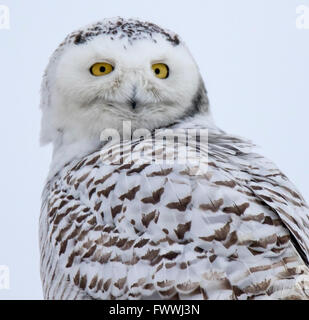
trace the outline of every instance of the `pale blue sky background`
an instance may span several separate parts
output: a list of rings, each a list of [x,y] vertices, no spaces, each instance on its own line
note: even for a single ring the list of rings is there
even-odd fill
[[[309,125],[309,30],[296,29],[296,6],[303,4],[309,6],[309,0],[146,0],[112,0],[61,0],[0,0],[0,4],[9,5],[11,12],[11,30],[0,30],[0,103],[1,111],[0,141],[1,145],[0,170],[0,190],[1,194],[0,223],[0,265],[9,265],[11,274],[11,290],[0,290],[0,299],[42,299],[39,271],[38,222],[40,206],[40,196],[50,161],[51,151],[50,147],[40,148],[38,142],[40,120],[39,103],[39,91],[41,76],[51,53],[69,32],[79,27],[104,17],[121,16],[147,19],[176,31],[187,43],[199,65],[207,86],[214,116],[218,124],[226,131],[244,136],[251,139],[262,147],[261,152],[276,162],[309,200],[309,152],[308,147]]]

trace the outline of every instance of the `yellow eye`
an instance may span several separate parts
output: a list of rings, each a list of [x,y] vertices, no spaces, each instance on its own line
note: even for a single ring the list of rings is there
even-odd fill
[[[161,79],[166,79],[169,75],[169,69],[167,65],[162,63],[152,64],[152,69],[156,77],[160,78]]]
[[[90,71],[92,75],[97,76],[102,76],[106,75],[110,73],[114,70],[114,68],[111,64],[103,62],[99,62],[101,63],[95,63],[95,64],[91,66]]]

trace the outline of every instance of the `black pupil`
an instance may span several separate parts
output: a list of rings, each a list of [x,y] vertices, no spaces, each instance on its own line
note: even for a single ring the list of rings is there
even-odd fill
[[[155,72],[157,75],[160,74],[160,70],[161,69],[157,68],[156,67]]]
[[[106,71],[106,68],[103,66],[100,67],[100,72],[103,73]]]

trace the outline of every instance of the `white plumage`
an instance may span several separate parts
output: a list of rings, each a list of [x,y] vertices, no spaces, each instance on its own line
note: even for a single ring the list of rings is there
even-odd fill
[[[70,34],[55,52],[48,67],[43,81],[42,100],[43,119],[41,141],[45,143],[52,142],[54,146],[52,166],[44,192],[40,224],[41,272],[45,299],[143,299],[157,297],[168,299],[307,299],[309,280],[308,260],[309,256],[309,224],[308,207],[296,189],[272,163],[254,152],[251,143],[227,134],[216,127],[210,115],[206,91],[197,67],[184,44],[177,35],[149,23],[119,18],[100,22]],[[208,129],[208,143],[186,145],[180,138],[174,156],[179,160],[184,154],[184,146],[192,153],[200,151],[199,173],[195,163],[177,161],[169,163],[151,161],[154,151],[168,155],[174,145],[153,144],[151,136],[125,141],[119,144],[100,140],[101,132],[109,127],[123,133],[123,121],[131,121],[132,131],[139,129],[162,132],[166,129]],[[101,77],[93,77],[88,70],[95,63],[105,61],[113,65],[113,72]],[[164,79],[157,78],[150,66],[162,62],[169,67],[169,76]],[[128,161],[129,156],[138,161]]]

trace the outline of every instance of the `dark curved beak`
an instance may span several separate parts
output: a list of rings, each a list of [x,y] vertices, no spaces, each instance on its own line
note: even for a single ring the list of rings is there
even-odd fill
[[[136,86],[133,86],[132,93],[132,95],[129,101],[130,106],[131,104],[132,109],[135,109],[137,105],[136,94],[137,89]]]
[[[137,103],[135,99],[131,99],[130,102],[130,104],[133,110],[134,108],[135,110]]]

